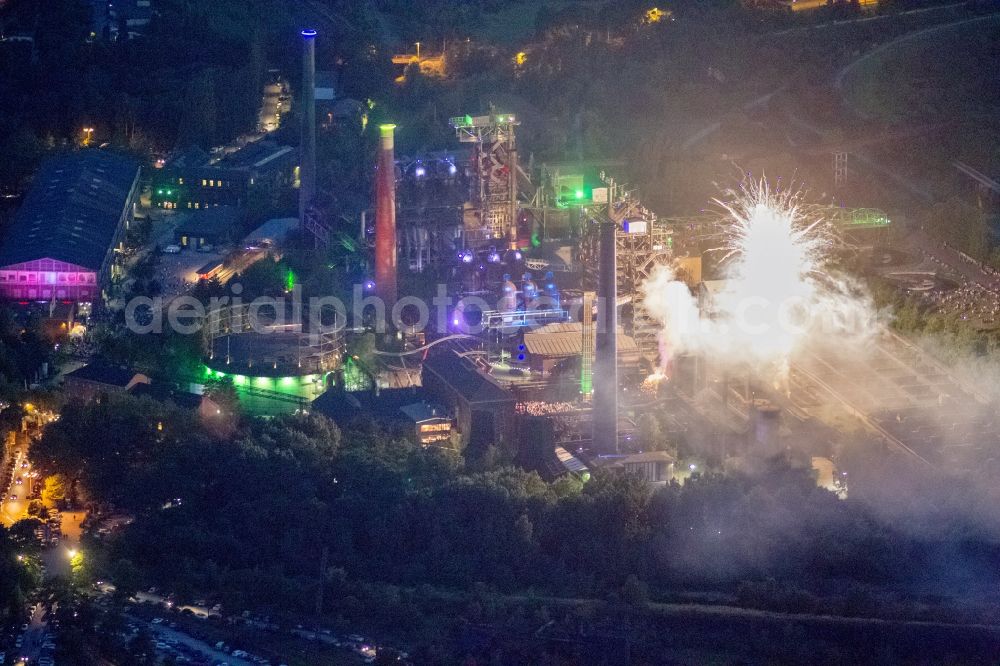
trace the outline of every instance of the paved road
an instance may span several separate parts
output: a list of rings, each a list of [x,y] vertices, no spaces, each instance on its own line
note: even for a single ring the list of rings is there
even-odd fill
[[[880,14],[865,16],[849,19],[841,19],[815,24],[809,24],[768,33],[767,36],[783,36],[796,33],[807,32],[840,27],[853,24],[862,24],[896,18],[903,16],[910,16],[946,10],[966,6],[970,2],[958,2],[946,5],[941,5],[888,14]]]
[[[4,490],[2,500],[2,518],[3,524],[8,526],[24,517],[27,507],[28,492],[31,481],[29,474],[33,471],[27,459],[26,447],[19,447],[15,455],[15,464],[10,486]],[[16,483],[19,478],[23,481],[20,485]]]
[[[46,614],[43,605],[39,603],[34,606],[27,630],[22,634],[22,645],[17,656],[23,663],[31,664],[37,662],[43,651],[43,644],[47,636]]]
[[[841,69],[837,74],[834,80],[834,84],[838,89],[842,87],[845,78],[856,68],[871,59],[911,41],[934,35],[937,32],[953,28],[958,26],[986,21],[997,21],[997,14],[984,15],[932,26],[918,31],[906,34],[864,54]],[[852,111],[861,117],[865,117],[863,113],[852,107]],[[916,13],[922,10],[915,10],[907,13]],[[921,11],[928,11],[929,8]],[[952,7],[956,5],[948,5]]]
[[[138,592],[133,596],[138,602],[159,605],[168,605],[172,603],[165,597],[160,595],[144,592]],[[206,617],[212,614],[217,615],[220,614],[206,607],[191,605],[179,605],[176,609],[180,611],[189,610],[197,616]],[[116,588],[112,583],[100,583],[96,588],[104,594],[110,594],[114,592]]]

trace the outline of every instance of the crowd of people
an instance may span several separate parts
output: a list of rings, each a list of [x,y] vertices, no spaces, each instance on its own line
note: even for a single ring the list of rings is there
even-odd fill
[[[955,316],[964,321],[978,322],[983,325],[991,325],[1000,319],[1000,273],[988,266],[976,261],[964,253],[949,248],[956,252],[962,261],[976,265],[983,273],[984,278],[993,278],[988,281],[972,281],[964,277],[957,288],[949,290],[934,289],[922,293],[942,313]],[[951,270],[951,266],[934,254],[926,253],[927,257],[944,269]]]
[[[931,300],[939,311],[943,313],[956,316],[965,321],[979,322],[983,324],[994,324],[1000,316],[1000,294],[977,284],[973,283],[963,285],[955,289],[947,291],[934,291],[924,292],[925,296]]]
[[[524,403],[524,413],[535,416],[541,416],[573,412],[579,408],[568,402],[555,402],[529,401]]]

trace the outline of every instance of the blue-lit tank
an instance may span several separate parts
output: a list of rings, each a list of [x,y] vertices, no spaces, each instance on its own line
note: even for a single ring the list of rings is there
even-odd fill
[[[543,291],[548,300],[549,307],[553,309],[561,309],[561,303],[560,294],[556,286],[553,271],[549,271],[545,274]]]
[[[503,279],[502,295],[499,308],[503,312],[510,312],[516,310],[517,306],[517,286],[513,283],[510,274],[504,274]]]
[[[529,272],[525,272],[522,277],[522,290],[524,305],[525,308],[529,308],[533,306],[537,298],[538,294],[537,286],[533,280],[533,275]]]

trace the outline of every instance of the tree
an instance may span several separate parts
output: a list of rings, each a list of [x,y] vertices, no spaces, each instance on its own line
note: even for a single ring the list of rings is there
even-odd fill
[[[115,586],[115,598],[121,601],[126,601],[136,594],[141,588],[142,580],[140,571],[133,562],[127,559],[120,559],[113,562],[110,574],[111,579]]]
[[[48,510],[42,501],[35,499],[28,502],[27,513],[30,516],[35,517],[41,520],[46,520],[48,517]]]
[[[66,477],[61,474],[53,474],[45,478],[42,493],[42,501],[47,506],[54,506],[58,503],[66,499],[67,483]]]
[[[16,548],[30,550],[37,550],[38,545],[38,541],[35,535],[35,530],[42,525],[41,521],[33,517],[19,520],[10,527],[7,533],[7,537]]]
[[[212,70],[206,70],[199,73],[192,81],[189,86],[184,107],[185,108],[178,134],[178,145],[183,147],[194,145],[207,149],[214,147],[217,141],[217,116],[215,74]]]

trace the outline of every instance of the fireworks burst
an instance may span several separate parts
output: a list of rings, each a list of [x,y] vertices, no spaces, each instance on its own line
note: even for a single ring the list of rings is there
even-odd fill
[[[827,223],[809,211],[799,202],[800,196],[796,191],[772,191],[763,180],[741,188],[731,201],[714,200],[725,212],[729,223],[724,233],[727,242],[720,250],[726,251],[723,261],[735,260],[745,280],[763,280],[765,289],[780,281],[798,281],[817,274],[826,260],[826,253],[831,241]]]
[[[640,386],[640,390],[642,393],[654,396],[658,394],[660,387],[663,382],[669,381],[668,375],[664,374],[662,370],[658,370],[647,376]]]
[[[730,324],[732,341],[740,346],[751,359],[763,364],[774,364],[779,375],[786,372],[789,357],[809,333],[809,319],[815,306],[821,298],[830,242],[829,226],[822,219],[806,214],[795,191],[778,192],[771,190],[763,180],[743,187],[729,202],[716,200],[727,216],[723,262],[726,266],[727,285],[717,296],[714,306]]]
[[[724,281],[711,292],[707,302],[697,303],[684,284],[677,281],[670,267],[662,267],[644,284],[647,310],[663,324],[660,336],[661,373],[673,354],[692,351],[710,354],[715,360],[735,364],[751,364],[762,378],[771,376],[776,386],[786,380],[790,362],[795,353],[811,342],[835,340],[844,344],[869,337],[876,327],[870,298],[849,279],[828,270],[835,238],[830,224],[818,214],[818,210],[802,203],[797,192],[771,190],[764,181],[748,183],[717,202],[723,214],[721,248]]]

